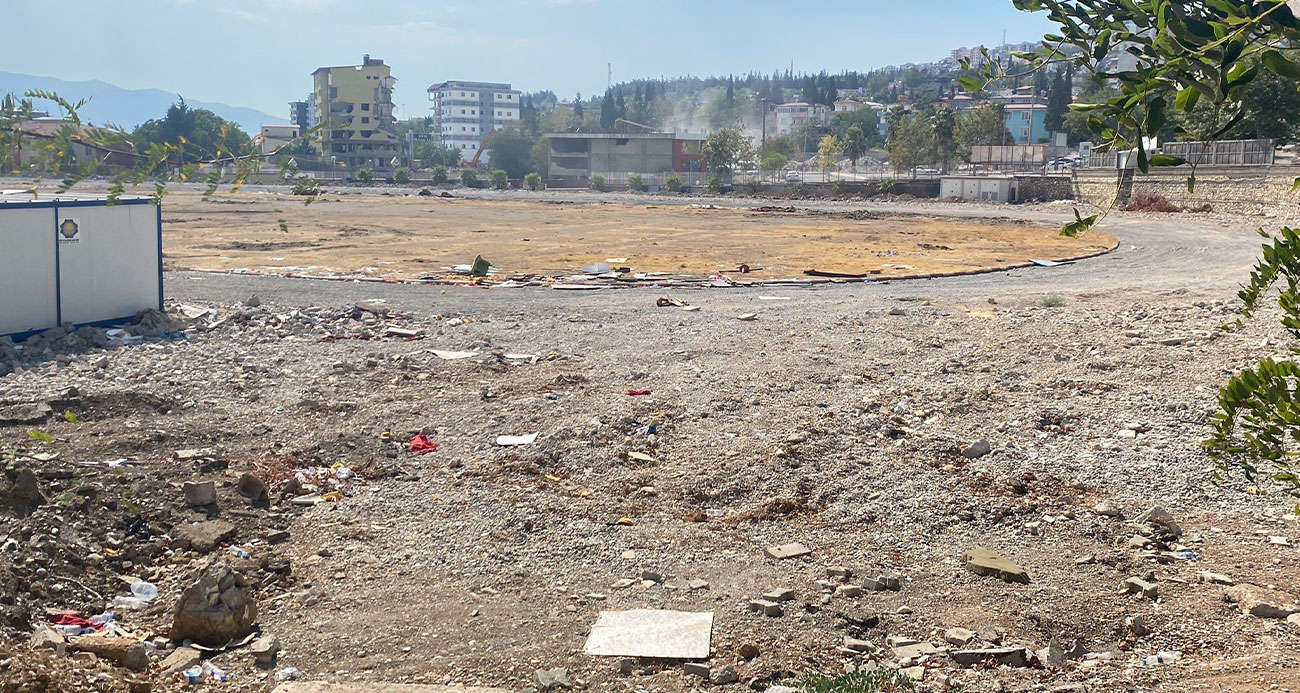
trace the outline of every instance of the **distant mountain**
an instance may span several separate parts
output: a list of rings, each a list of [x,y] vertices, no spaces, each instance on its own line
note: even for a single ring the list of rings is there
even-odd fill
[[[19,95],[28,90],[41,90],[54,92],[71,102],[86,98],[91,100],[79,111],[82,121],[100,125],[110,122],[129,130],[150,119],[163,117],[168,107],[178,99],[178,94],[158,89],[128,90],[99,80],[83,81],[69,81],[0,71],[0,93],[9,92]],[[249,135],[257,134],[262,124],[288,123],[286,118],[273,116],[254,109],[201,101],[186,97],[186,101],[191,107],[208,109],[225,119],[236,123]],[[51,102],[41,101],[37,103],[38,110],[49,110],[51,115],[58,115],[62,112]]]

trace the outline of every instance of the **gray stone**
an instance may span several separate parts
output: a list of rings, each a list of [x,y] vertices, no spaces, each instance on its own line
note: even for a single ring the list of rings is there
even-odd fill
[[[237,485],[237,492],[255,505],[262,505],[269,502],[269,497],[266,485],[261,479],[250,473],[244,473],[240,478]]]
[[[201,655],[198,650],[188,647],[178,647],[167,655],[159,665],[162,671],[168,675],[177,673],[200,663],[201,659]]]
[[[749,607],[750,611],[763,614],[764,616],[777,617],[782,616],[784,612],[779,603],[763,599],[756,599],[749,602]]]
[[[762,595],[764,600],[779,602],[789,601],[795,599],[795,590],[787,588],[779,588],[767,592]]]
[[[863,593],[863,587],[856,585],[840,585],[836,590],[836,594],[837,594],[846,598],[855,598],[860,597]]]
[[[710,676],[710,669],[708,663],[691,662],[683,664],[683,673],[689,676],[696,676],[707,680]]]
[[[766,547],[765,551],[768,556],[775,559],[785,559],[801,557],[810,554],[812,551],[802,544],[796,542]]]
[[[870,653],[878,649],[874,644],[869,641],[845,636],[843,639],[843,648],[861,653]]]
[[[1007,582],[1029,583],[1030,579],[1026,571],[1018,565],[996,552],[980,547],[964,552],[962,559],[968,569],[980,575],[997,577]]]
[[[655,583],[659,583],[663,582],[663,576],[659,573],[645,569],[641,574],[641,579],[644,581],[649,581]]]
[[[913,681],[921,682],[924,678],[926,673],[926,668],[923,666],[911,666],[913,667],[908,667],[902,670],[903,674]]]
[[[22,468],[17,471],[6,493],[0,485],[0,509],[7,508],[20,517],[25,517],[33,513],[38,508],[46,504],[47,500],[41,492],[38,479],[32,470],[26,468]]]
[[[212,481],[205,481],[201,482],[185,482],[183,486],[183,492],[187,504],[192,507],[199,507],[208,506],[216,503],[216,496],[215,483]]]
[[[1137,577],[1131,577],[1124,582],[1127,594],[1141,594],[1144,598],[1157,599],[1159,595],[1159,590],[1158,586],[1154,584]]]
[[[944,640],[950,644],[959,647],[965,647],[976,638],[976,633],[968,629],[957,627],[946,629],[944,636]]]
[[[274,665],[281,648],[278,639],[273,635],[264,635],[253,642],[249,649],[255,660],[256,664],[262,667],[269,667]]]
[[[236,528],[230,523],[220,520],[212,520],[203,522],[178,526],[173,529],[173,546],[180,548],[188,548],[199,553],[209,553],[234,538],[236,534]]]
[[[1228,577],[1228,576],[1208,571],[1202,571],[1199,576],[1200,580],[1205,583],[1227,586],[1231,586],[1235,585],[1235,581]]]
[[[899,659],[914,659],[923,656],[936,654],[940,652],[939,648],[928,642],[919,642],[917,643],[893,647],[892,652]]]
[[[1248,584],[1244,584],[1230,587],[1225,591],[1225,600],[1237,604],[1243,613],[1262,618],[1284,619],[1300,612],[1295,599],[1292,595],[1279,591]]]
[[[964,448],[961,452],[962,456],[968,459],[977,459],[991,453],[991,445],[987,440],[981,439]]]
[[[0,407],[0,427],[8,426],[38,424],[44,422],[54,413],[48,402],[34,402],[16,404]]]
[[[739,678],[737,671],[733,666],[722,666],[724,667],[715,668],[711,670],[708,677],[711,684],[716,685],[724,685],[737,682]]]
[[[30,646],[34,649],[43,649],[52,650],[63,655],[66,651],[66,639],[60,631],[46,624],[38,624],[29,639]]]
[[[704,590],[710,588],[710,584],[708,581],[697,578],[695,579],[691,579],[688,583],[688,588],[692,590]]]
[[[1066,662],[1066,653],[1054,639],[1045,647],[1035,652],[1035,654],[1044,667],[1050,669],[1064,669]]]
[[[541,691],[550,691],[560,689],[573,689],[573,684],[565,668],[556,668],[552,669],[539,669],[534,674],[534,680]]]
[[[991,625],[987,625],[978,632],[978,636],[981,641],[996,645],[1000,644],[1002,639],[1001,634],[995,626]]]
[[[1137,637],[1142,637],[1150,633],[1150,629],[1146,626],[1144,616],[1139,614],[1127,617],[1125,621],[1125,625],[1132,634]]]
[[[133,671],[140,671],[146,668],[148,661],[148,655],[144,643],[133,638],[121,637],[96,636],[84,636],[73,639],[69,648],[76,652],[90,653],[99,659],[105,659]]]
[[[1028,667],[1033,659],[1033,653],[1023,647],[1008,647],[1006,648],[993,648],[958,650],[949,653],[953,661],[962,666],[973,666],[987,663],[997,666],[1004,665],[1014,667]]]
[[[1183,531],[1179,525],[1175,522],[1173,516],[1161,506],[1155,506],[1134,519],[1136,523],[1152,525],[1163,530],[1168,533],[1177,536],[1181,535]]]
[[[1114,503],[1108,500],[1104,500],[1094,506],[1093,511],[1098,515],[1108,517],[1122,517],[1122,510]]]
[[[200,570],[195,581],[183,591],[174,609],[170,637],[176,642],[187,640],[208,647],[221,647],[248,634],[257,619],[257,606],[245,589],[242,578],[235,575],[227,565],[219,561],[211,561]],[[237,599],[231,591],[237,592]]]

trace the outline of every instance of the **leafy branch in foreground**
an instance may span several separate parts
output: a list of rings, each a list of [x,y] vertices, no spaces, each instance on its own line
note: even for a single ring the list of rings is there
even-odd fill
[[[1195,190],[1195,168],[1179,157],[1149,152],[1145,138],[1181,128],[1173,114],[1190,115],[1200,104],[1214,113],[1214,128],[1197,134],[1211,141],[1228,132],[1245,117],[1242,98],[1245,88],[1262,74],[1271,73],[1289,89],[1300,89],[1300,65],[1291,46],[1300,46],[1300,23],[1286,0],[1207,0],[1196,2],[1155,0],[1011,0],[1020,11],[1045,11],[1060,32],[1044,36],[1051,48],[1019,56],[1037,67],[1068,60],[1098,81],[1118,85],[1119,94],[1100,103],[1071,106],[1088,114],[1087,127],[1099,138],[1101,151],[1129,152],[1142,174],[1154,167],[1189,166],[1188,190]],[[1300,365],[1291,360],[1266,359],[1236,375],[1222,387],[1204,446],[1217,466],[1216,482],[1240,475],[1250,482],[1266,477],[1300,498],[1300,480],[1294,462],[1300,442]],[[1284,227],[1263,247],[1262,256],[1239,295],[1244,319],[1254,315],[1274,287],[1281,285],[1278,295],[1283,327],[1300,340],[1300,231]],[[1073,236],[1093,228],[1106,213],[1083,216],[1077,212],[1062,232]],[[985,68],[985,78],[994,79],[1003,69],[997,64]],[[1299,178],[1290,191],[1300,190]]]

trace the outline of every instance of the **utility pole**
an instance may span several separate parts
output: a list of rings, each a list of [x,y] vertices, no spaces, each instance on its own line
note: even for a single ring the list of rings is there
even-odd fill
[[[607,88],[612,88],[612,62],[607,62]]]
[[[767,110],[768,99],[762,97],[760,100],[761,109],[762,131],[761,142],[759,156],[759,165],[761,170],[762,160],[765,153],[766,130]]]

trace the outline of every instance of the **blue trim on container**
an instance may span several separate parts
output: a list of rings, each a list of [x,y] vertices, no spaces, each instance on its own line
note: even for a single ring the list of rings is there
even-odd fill
[[[106,200],[58,200],[23,202],[6,202],[0,201],[0,209],[16,209],[49,208],[60,206],[67,207],[84,207],[151,204],[151,200],[147,198],[119,199],[114,205],[109,205]]]
[[[81,323],[73,325],[74,329],[79,329],[83,327],[106,327],[128,323],[134,320],[135,314],[118,318]],[[22,341],[53,328],[51,327],[4,335],[0,335],[0,337],[6,336],[17,342]]]
[[[56,201],[53,206],[54,220],[53,228],[55,272],[56,325],[62,325],[61,304],[61,255],[59,239],[59,207]]]
[[[157,308],[160,312],[164,310],[163,265],[163,248],[161,199],[156,203],[157,215],[157,241],[158,263],[158,304]]]

